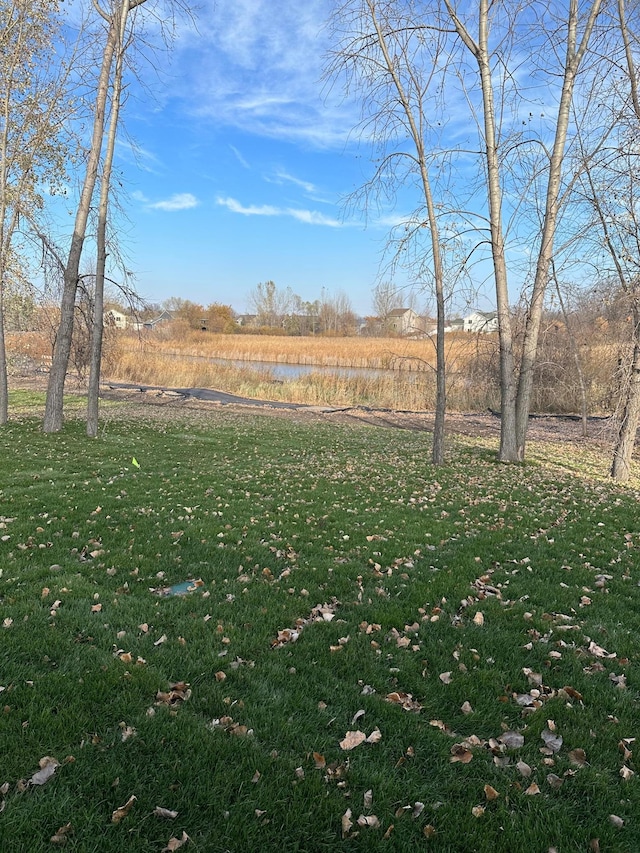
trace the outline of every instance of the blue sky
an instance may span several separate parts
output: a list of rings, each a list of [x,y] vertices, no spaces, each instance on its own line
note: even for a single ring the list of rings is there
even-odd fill
[[[251,309],[249,296],[258,283],[270,280],[309,301],[345,292],[358,315],[372,313],[372,292],[378,281],[391,281],[405,294],[412,283],[407,272],[389,270],[390,254],[385,252],[393,226],[412,221],[421,198],[408,185],[400,188],[395,198],[365,212],[345,204],[349,196],[373,176],[370,146],[359,137],[360,104],[344,98],[339,81],[331,88],[321,81],[331,44],[328,23],[335,0],[200,0],[197,22],[179,21],[172,55],[146,48],[137,64],[145,87],[130,78],[117,150],[115,179],[124,189],[120,201],[126,212],[117,222],[119,241],[141,297],[158,303],[174,295],[204,304],[227,302],[241,313]],[[465,278],[457,279],[451,313],[494,308],[492,273],[486,238],[486,193],[473,114],[479,115],[478,91],[464,87],[476,79],[468,56],[459,67],[461,78],[441,76],[447,64],[434,64],[439,83],[429,104],[433,150],[452,154],[439,161],[436,196],[442,201],[441,227],[452,276],[464,259]],[[530,182],[553,139],[559,82],[556,63],[548,51],[530,55],[517,43],[508,58],[514,68],[504,80],[502,135],[520,141],[504,171],[503,202],[512,298],[530,281],[535,258],[542,179]],[[170,0],[149,0],[136,10],[150,45],[161,44],[156,10],[174,5]],[[539,36],[536,23],[523,12],[524,41],[531,47]],[[90,0],[68,0],[70,21]],[[429,292],[418,295],[418,309],[430,309]],[[411,227],[424,240],[428,233]]]
[[[345,211],[344,198],[364,182],[372,166],[351,132],[358,119],[358,105],[343,101],[341,92],[325,92],[320,79],[329,36],[325,28],[331,0],[282,0],[203,0],[196,29],[182,24],[170,61],[160,53],[160,74],[141,64],[142,76],[150,81],[151,94],[133,87],[124,111],[125,132],[119,136],[117,166],[128,197],[124,199],[129,223],[121,223],[129,267],[135,272],[139,293],[156,302],[175,295],[205,304],[212,302],[230,303],[239,313],[248,310],[247,296],[257,283],[269,279],[309,300],[344,291],[358,314],[369,313],[390,223],[402,212],[393,209],[372,212],[367,221],[358,211]]]

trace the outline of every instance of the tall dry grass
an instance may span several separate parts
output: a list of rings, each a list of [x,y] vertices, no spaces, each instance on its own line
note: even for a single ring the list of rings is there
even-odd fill
[[[252,398],[320,405],[353,406],[413,410],[433,410],[435,404],[434,349],[432,340],[356,338],[277,337],[190,332],[177,337],[168,326],[148,334],[116,333],[109,339],[102,371],[105,379],[178,388],[205,387]],[[475,411],[500,408],[498,342],[495,335],[454,334],[446,337],[448,409],[460,411]],[[579,384],[565,336],[560,333],[542,340],[532,403],[533,412],[579,413],[581,404]],[[617,366],[621,345],[593,337],[581,344],[591,414],[614,411],[621,394]],[[7,335],[7,349],[17,365],[25,361],[47,368],[52,343],[44,332]],[[317,365],[320,370],[295,378],[276,378],[269,364]],[[389,371],[382,375],[345,376],[338,368],[364,368]],[[241,364],[216,364],[209,359],[229,359]],[[259,368],[242,362],[264,362]]]
[[[353,367],[396,370],[431,370],[435,364],[434,342],[430,339],[410,340],[399,338],[372,338],[352,337],[338,338],[211,334],[200,332],[190,332],[177,339],[170,337],[170,328],[165,328],[155,340],[147,339],[149,345],[159,344],[164,352],[211,358],[322,366],[327,367]],[[478,345],[470,340],[472,336],[454,336],[449,337],[448,346],[452,353],[472,351]],[[486,336],[485,346],[495,347],[495,342],[488,340],[490,336]],[[137,337],[130,333],[131,341]]]
[[[136,351],[129,347],[120,350],[114,361],[112,380],[181,388],[204,387],[255,399],[333,406],[369,406],[377,408],[421,410],[432,408],[434,396],[434,373],[424,371],[412,374],[391,372],[382,376],[359,375],[351,376],[330,372],[313,372],[294,378],[277,379],[269,369],[258,370],[248,367],[216,364],[203,358],[182,357],[147,349]]]

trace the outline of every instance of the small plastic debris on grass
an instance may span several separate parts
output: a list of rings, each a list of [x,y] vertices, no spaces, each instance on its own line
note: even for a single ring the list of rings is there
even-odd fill
[[[150,591],[156,595],[162,597],[185,596],[204,586],[204,581],[201,579],[190,579],[168,587],[151,588]]]

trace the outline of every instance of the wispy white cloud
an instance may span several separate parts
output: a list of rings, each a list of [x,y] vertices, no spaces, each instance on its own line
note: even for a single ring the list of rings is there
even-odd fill
[[[194,208],[199,204],[198,199],[190,193],[179,193],[171,196],[170,198],[150,204],[150,208],[169,212]]]
[[[244,206],[236,200],[230,197],[217,197],[216,203],[227,208],[232,212],[248,216],[276,216],[281,215],[281,209],[268,205],[256,205]]]
[[[290,217],[306,224],[337,228],[343,227],[349,224],[315,211],[288,207],[278,207],[270,205],[253,205],[245,206],[232,197],[225,197],[219,196],[216,200],[217,204],[226,208],[232,212],[247,216],[272,216]]]
[[[319,192],[313,183],[296,177],[290,174],[285,169],[277,168],[273,174],[265,177],[266,182],[279,184],[290,183],[303,189],[306,193],[310,194]]]
[[[194,208],[200,204],[198,200],[192,193],[178,193],[173,195],[166,199],[152,202],[141,191],[136,191],[132,193],[132,199],[142,203],[148,210],[159,210],[168,212],[172,212]]]
[[[229,148],[233,153],[240,164],[246,169],[251,169],[251,165],[242,154],[236,146],[229,144]]]
[[[342,147],[354,125],[354,107],[344,102],[339,93],[324,92],[321,81],[328,43],[326,24],[333,4],[331,0],[280,0],[275,11],[272,0],[204,0],[198,20],[198,30],[183,31],[174,60],[176,85],[182,87],[178,94],[187,101],[193,114],[260,136],[309,144],[321,148]]]

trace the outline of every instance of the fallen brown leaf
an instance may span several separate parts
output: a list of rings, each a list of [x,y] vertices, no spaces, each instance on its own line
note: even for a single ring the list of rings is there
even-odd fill
[[[451,754],[450,762],[454,763],[457,762],[464,764],[470,763],[473,758],[473,753],[467,748],[459,743],[453,745],[450,750]]]
[[[123,806],[113,811],[111,818],[111,822],[117,824],[127,816],[131,809],[137,798],[135,795],[132,795]]]
[[[153,812],[154,816],[166,819],[175,819],[178,815],[178,811],[171,810],[158,806],[156,806]]]
[[[183,831],[181,838],[172,837],[165,848],[163,848],[162,853],[173,853],[177,850],[183,846],[190,840],[189,837],[185,831]]]
[[[376,815],[371,815],[367,816],[363,815],[360,815],[357,820],[357,824],[361,827],[379,828],[380,822]]]
[[[58,829],[54,835],[50,838],[50,842],[54,844],[65,845],[68,839],[68,835],[72,832],[72,824],[69,822]]]
[[[562,736],[553,732],[549,728],[545,728],[541,733],[541,737],[545,744],[545,747],[554,753],[558,752],[562,746],[563,740]]]
[[[353,823],[351,819],[352,815],[351,809],[347,809],[341,819],[342,838],[345,838],[349,835],[350,831],[353,826]]]
[[[405,710],[419,712],[423,707],[415,700],[413,700],[412,694],[399,691],[390,692],[386,697],[386,701],[391,703],[400,705]]]
[[[588,762],[587,762],[585,750],[580,748],[577,748],[570,751],[568,755],[570,762],[576,766],[582,767],[587,766]]]
[[[46,756],[39,760],[39,764],[40,770],[38,771],[29,779],[27,784],[32,785],[43,785],[53,776],[60,765],[56,758],[50,756]]]
[[[339,744],[342,749],[346,751],[353,749],[365,741],[368,737],[362,732],[358,730],[356,731],[347,731],[344,739]]]
[[[532,768],[528,764],[523,761],[517,761],[516,767],[520,774],[526,778],[530,777],[532,772]]]
[[[522,747],[524,744],[524,736],[518,732],[510,731],[506,731],[499,736],[497,740],[504,744],[508,749],[516,749]]]

